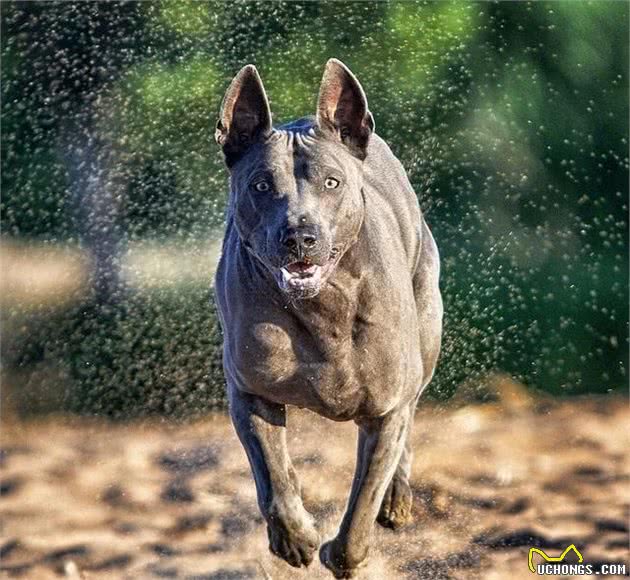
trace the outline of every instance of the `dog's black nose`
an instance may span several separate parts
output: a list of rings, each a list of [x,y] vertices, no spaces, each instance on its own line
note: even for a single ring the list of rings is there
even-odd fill
[[[317,229],[312,226],[301,226],[297,228],[285,228],[281,233],[280,238],[280,242],[290,250],[299,254],[315,247],[318,241],[318,236]]]

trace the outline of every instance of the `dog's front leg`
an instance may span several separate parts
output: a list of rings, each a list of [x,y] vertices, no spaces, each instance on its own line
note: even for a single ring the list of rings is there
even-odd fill
[[[376,519],[387,488],[397,467],[404,447],[410,420],[409,405],[380,418],[359,422],[359,449],[354,481],[347,508],[336,537],[322,546],[320,553],[321,561],[339,578],[351,578],[353,574],[366,560]]]
[[[310,564],[319,545],[319,536],[313,524],[312,518],[303,506],[298,479],[289,457],[286,442],[286,413],[285,406],[269,402],[261,398],[241,392],[234,385],[229,385],[228,390],[231,417],[238,435],[246,451],[255,480],[259,507],[268,524],[269,547],[272,552],[285,560],[291,565],[297,567]]]

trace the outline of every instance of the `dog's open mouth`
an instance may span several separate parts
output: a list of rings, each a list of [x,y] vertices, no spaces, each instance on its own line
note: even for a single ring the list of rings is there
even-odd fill
[[[302,287],[315,284],[321,282],[322,266],[302,261],[297,261],[283,267],[280,269],[284,283],[289,287]]]
[[[325,273],[329,270],[330,263],[323,265],[319,265],[304,261],[295,261],[280,268],[277,275],[279,285],[282,290],[292,295],[305,298],[312,297],[318,293],[321,287]]]

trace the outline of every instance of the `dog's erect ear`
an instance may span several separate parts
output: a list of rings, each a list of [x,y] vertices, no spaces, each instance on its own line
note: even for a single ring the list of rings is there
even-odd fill
[[[247,65],[240,70],[231,83],[224,97],[215,134],[215,139],[223,148],[227,165],[232,165],[257,139],[268,134],[271,130],[271,114],[266,94],[261,79],[254,65]]]
[[[372,115],[369,111],[365,94],[359,82],[353,74],[343,63],[336,59],[330,59],[326,65],[319,92],[316,118],[318,127],[323,131],[334,135],[351,149],[355,155],[364,159],[369,139],[374,129],[374,121]]]

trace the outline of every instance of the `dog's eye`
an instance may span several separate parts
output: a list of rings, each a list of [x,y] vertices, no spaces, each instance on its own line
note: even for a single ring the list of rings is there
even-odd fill
[[[334,189],[338,187],[340,182],[336,179],[332,177],[327,177],[324,184],[327,189]]]
[[[258,181],[254,186],[255,189],[260,192],[264,192],[269,190],[270,186],[268,182],[266,181]]]

